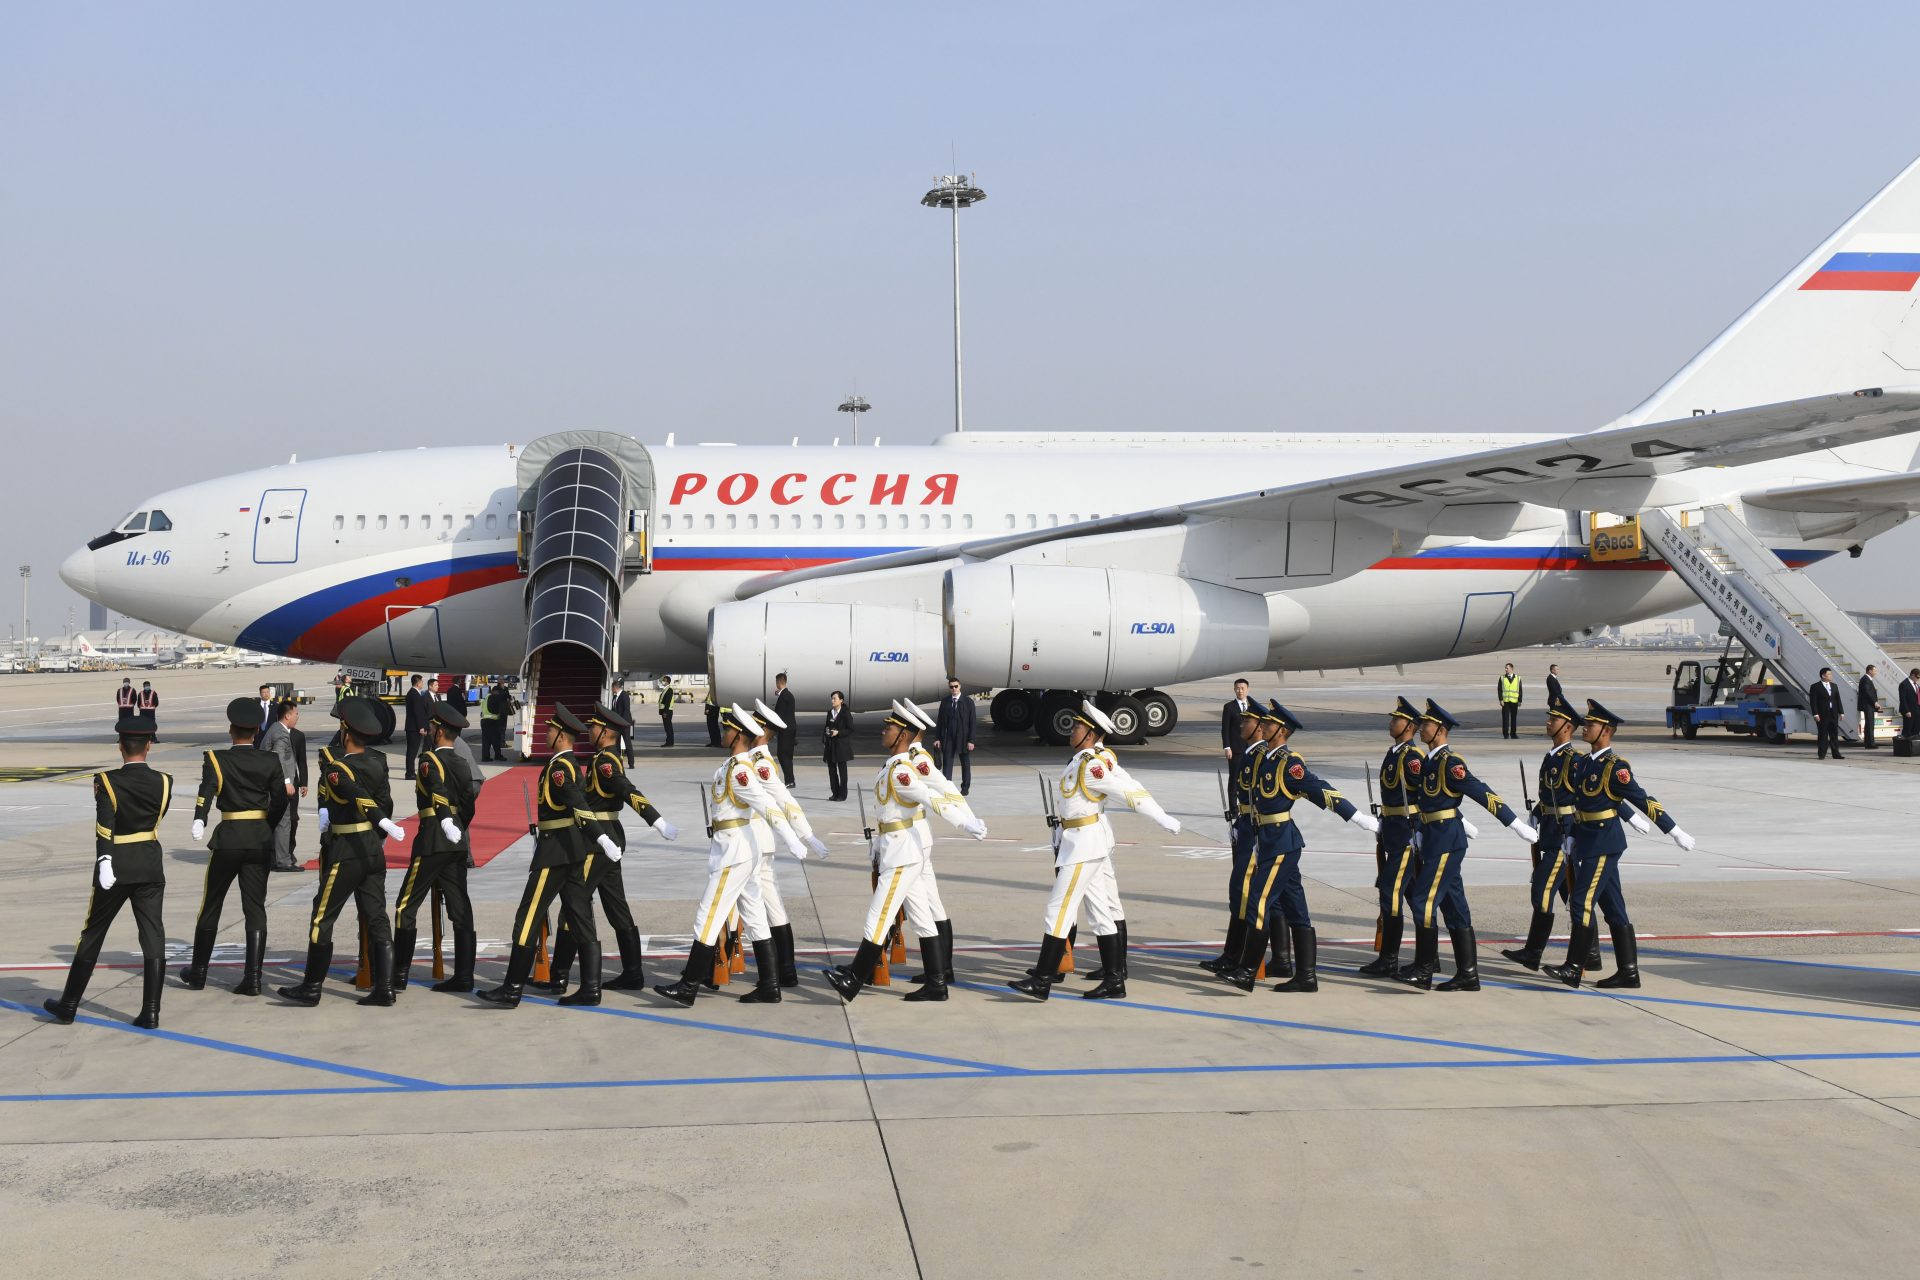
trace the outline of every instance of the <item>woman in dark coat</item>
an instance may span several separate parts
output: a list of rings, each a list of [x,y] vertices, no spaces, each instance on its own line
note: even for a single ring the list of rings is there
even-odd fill
[[[854,755],[854,723],[852,714],[846,709],[844,695],[839,691],[833,691],[823,731],[823,758],[828,768],[832,801],[848,800],[848,766]]]

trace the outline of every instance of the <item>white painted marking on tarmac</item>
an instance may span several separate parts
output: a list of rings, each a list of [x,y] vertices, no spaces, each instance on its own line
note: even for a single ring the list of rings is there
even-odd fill
[[[1804,874],[1837,875],[1850,875],[1854,873],[1849,870],[1825,868],[1797,868],[1729,865],[1716,867],[1716,871]]]

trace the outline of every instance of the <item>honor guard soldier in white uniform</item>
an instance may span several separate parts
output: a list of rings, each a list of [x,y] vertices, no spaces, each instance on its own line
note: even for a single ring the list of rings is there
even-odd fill
[[[1054,882],[1044,918],[1044,932],[1035,973],[1008,984],[1013,990],[1046,1001],[1067,946],[1068,934],[1084,901],[1097,937],[1105,978],[1083,998],[1124,998],[1127,970],[1123,914],[1111,861],[1114,838],[1103,809],[1109,800],[1120,801],[1174,835],[1182,826],[1101,747],[1101,740],[1114,725],[1091,701],[1083,701],[1068,743],[1075,751],[1058,781],[1060,840]]]
[[[471,849],[467,834],[474,816],[479,785],[465,752],[455,745],[468,720],[463,710],[449,701],[434,702],[415,770],[417,821],[408,867],[395,903],[392,985],[396,993],[408,988],[416,944],[418,911],[435,889],[440,890],[453,938],[454,975],[432,987],[437,992],[470,993],[472,989],[477,938],[466,878]]]
[[[205,752],[191,831],[196,843],[206,839],[209,816],[217,809],[220,821],[213,829],[199,915],[196,921],[190,962],[178,975],[187,989],[202,990],[228,887],[238,879],[245,931],[245,969],[235,994],[259,996],[266,941],[265,891],[273,857],[273,832],[287,804],[289,784],[277,756],[253,745],[265,717],[261,703],[252,698],[236,698],[227,705],[229,746]]]
[[[709,790],[710,814],[709,878],[696,905],[693,943],[680,981],[653,990],[685,1008],[694,1004],[702,983],[710,987],[717,942],[737,904],[744,935],[754,944],[757,986],[740,999],[746,1003],[780,1003],[777,965],[758,882],[759,851],[750,826],[755,816],[762,817],[792,856],[803,860],[809,851],[788,821],[780,802],[761,782],[749,751],[762,730],[752,715],[735,704],[722,715],[723,740],[730,757],[715,772]]]
[[[914,769],[934,795],[931,806],[946,819],[964,824],[977,819],[963,794],[943,772],[924,745],[924,733],[935,729],[935,721],[914,704],[896,699],[894,706],[916,723],[917,731],[906,750]],[[932,857],[934,840],[931,824],[923,819],[913,824],[912,833],[922,846],[924,866],[915,889],[925,900],[939,939],[942,968],[939,980],[950,986],[955,980],[953,965],[953,927],[941,894]],[[929,969],[910,979],[915,986],[932,982],[931,963],[923,954],[922,961]]]
[[[641,990],[645,988],[641,936],[625,894],[622,862],[628,843],[621,817],[621,808],[630,808],[669,842],[677,838],[678,829],[664,818],[627,776],[621,744],[631,741],[631,721],[608,705],[597,704],[587,721],[594,750],[581,787],[589,808],[585,813],[598,835],[608,836],[623,856],[596,860],[593,888],[614,934],[622,962],[621,974],[601,984],[607,990]],[[527,983],[530,988],[550,993],[563,992],[578,951],[571,930],[563,925],[556,937],[549,968],[549,983]]]
[[[1594,983],[1599,988],[1639,988],[1636,934],[1628,916],[1620,886],[1619,865],[1627,844],[1623,822],[1648,835],[1656,826],[1683,850],[1691,850],[1696,842],[1639,783],[1631,765],[1612,750],[1613,735],[1623,720],[1590,699],[1582,734],[1592,750],[1576,760],[1571,779],[1576,809],[1572,834],[1574,877],[1570,902],[1573,924],[1567,964],[1543,967],[1541,971],[1575,988],[1581,983],[1583,965],[1578,960],[1597,948],[1596,905],[1609,924],[1618,968],[1615,973]]]
[[[1401,695],[1389,716],[1388,728],[1392,743],[1380,766],[1380,830],[1376,839],[1376,887],[1379,905],[1377,924],[1380,940],[1378,958],[1356,971],[1363,976],[1394,977],[1399,971],[1399,950],[1404,931],[1403,901],[1415,867],[1418,804],[1413,791],[1419,775],[1421,750],[1417,740],[1420,711]]]
[[[779,987],[791,989],[799,986],[794,935],[789,916],[777,883],[776,844],[772,828],[756,815],[751,825],[760,858],[756,874],[773,946]],[[785,783],[777,757],[769,746],[770,730],[785,731],[788,724],[761,700],[754,700],[762,730],[748,754],[760,782],[776,799],[790,824],[812,855],[825,859],[829,848],[815,835],[804,812]]]
[[[872,979],[895,915],[902,906],[927,962],[926,981],[905,999],[916,1002],[947,1000],[946,974],[950,968],[928,899],[920,887],[928,864],[924,846],[913,827],[924,822],[927,808],[977,840],[985,838],[987,828],[975,817],[962,818],[953,806],[934,803],[944,797],[917,768],[908,749],[922,726],[898,701],[882,726],[882,745],[889,755],[874,780],[876,833],[872,853],[878,877],[865,921],[861,943],[850,964],[821,971],[844,999],[851,1002]]]
[[[1461,815],[1462,800],[1477,802],[1529,846],[1537,841],[1539,833],[1513,813],[1489,787],[1478,779],[1447,743],[1448,734],[1459,722],[1430,698],[1421,716],[1421,734],[1428,751],[1421,767],[1419,795],[1421,843],[1418,878],[1410,895],[1416,915],[1416,953],[1413,965],[1396,975],[1396,980],[1422,990],[1434,989],[1433,977],[1438,965],[1438,931],[1436,912],[1448,925],[1456,961],[1456,975],[1437,987],[1446,991],[1479,991],[1476,944],[1462,878],[1462,865],[1474,830]]]
[[[1308,768],[1304,757],[1289,746],[1292,735],[1305,726],[1276,700],[1270,700],[1264,718],[1275,725],[1253,787],[1254,822],[1258,841],[1250,877],[1248,926],[1239,963],[1227,979],[1244,992],[1252,992],[1256,967],[1265,949],[1268,929],[1287,928],[1291,935],[1294,973],[1276,992],[1317,992],[1317,937],[1309,915],[1299,866],[1306,846],[1294,813],[1296,802],[1303,798],[1369,832],[1379,832],[1379,820],[1359,810]]]
[[[145,762],[155,731],[153,718],[125,707],[116,722],[122,766],[94,775],[95,825],[94,874],[87,912],[62,994],[43,1001],[43,1008],[61,1025],[72,1023],[97,961],[107,931],[123,904],[131,904],[143,958],[143,1006],[133,1025],[148,1029],[157,1028],[164,980],[165,935],[161,914],[164,885],[164,858],[157,831],[171,800],[171,776],[150,768]]]
[[[1230,832],[1231,866],[1228,887],[1229,923],[1221,955],[1198,963],[1200,967],[1216,974],[1229,973],[1237,966],[1246,930],[1246,903],[1256,839],[1253,821],[1252,787],[1262,758],[1268,746],[1261,716],[1262,704],[1249,696],[1239,720],[1238,731],[1247,748],[1237,755],[1227,787],[1228,807],[1224,816]]]
[[[1570,862],[1575,809],[1571,775],[1579,753],[1573,747],[1573,736],[1582,717],[1562,695],[1550,695],[1545,724],[1552,744],[1541,761],[1537,777],[1538,799],[1533,816],[1540,835],[1532,850],[1533,865],[1529,893],[1531,919],[1524,947],[1501,952],[1505,957],[1530,970],[1538,970],[1555,918],[1553,903],[1555,895],[1566,898],[1565,874]],[[1588,967],[1599,968],[1597,945],[1587,959]]]

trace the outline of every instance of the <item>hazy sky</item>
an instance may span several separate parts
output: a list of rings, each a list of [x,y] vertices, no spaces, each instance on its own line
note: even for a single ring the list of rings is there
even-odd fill
[[[995,5],[633,4],[41,5],[5,0],[0,15],[0,557],[35,565],[36,631],[57,633],[73,597],[54,576],[61,557],[158,488],[280,460],[389,447],[524,439],[565,426],[743,441],[827,440],[847,424],[833,407],[852,389],[874,402],[864,427],[894,442],[923,442],[951,420],[947,220],[916,201],[953,153],[990,194],[963,222],[969,424],[980,428],[1586,430],[1630,409],[1920,150],[1911,76],[1861,54],[1915,46],[1917,6],[1689,5]],[[1911,527],[1820,573],[1845,605],[1917,605]]]

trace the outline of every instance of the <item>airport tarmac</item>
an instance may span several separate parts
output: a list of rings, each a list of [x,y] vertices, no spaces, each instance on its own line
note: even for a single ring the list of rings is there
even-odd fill
[[[1595,696],[1633,720],[1619,747],[1699,845],[1636,838],[1624,871],[1646,978],[1638,992],[1568,991],[1499,957],[1526,923],[1527,849],[1488,819],[1467,863],[1485,991],[1425,994],[1358,977],[1375,921],[1369,837],[1316,811],[1305,816],[1307,893],[1321,937],[1321,992],[1243,996],[1194,966],[1218,948],[1227,867],[1215,780],[1223,680],[1178,688],[1182,728],[1122,757],[1187,828],[1176,837],[1122,814],[1116,863],[1134,945],[1126,1002],[1085,1002],[1074,979],[1037,1005],[1001,986],[1031,962],[1051,875],[1033,770],[1056,771],[1066,753],[983,730],[971,800],[992,831],[983,845],[944,831],[935,856],[955,926],[961,987],[946,1004],[905,1006],[901,982],[843,1005],[811,968],[851,949],[870,882],[853,804],[828,804],[814,725],[803,726],[798,793],[833,857],[780,868],[803,954],[803,986],[778,1007],[742,1006],[723,991],[684,1011],[650,994],[610,992],[597,1010],[530,999],[512,1013],[413,986],[393,1009],[358,1008],[344,980],[314,1010],[229,995],[230,962],[197,994],[169,983],[158,1033],[128,1026],[140,998],[132,920],[121,917],[97,975],[75,1026],[50,1025],[38,1005],[59,989],[87,899],[91,813],[86,772],[0,783],[0,1197],[15,1274],[246,1276],[996,1276],[1495,1273],[1791,1276],[1904,1272],[1920,1245],[1910,1191],[1920,1170],[1920,762],[1862,751],[1817,764],[1811,742],[1676,741],[1659,725],[1671,653],[1538,649],[1409,668],[1256,678],[1310,726],[1296,744],[1348,796],[1362,801],[1394,693],[1435,697],[1467,722],[1455,746],[1510,801],[1540,753],[1545,664],[1558,659],[1571,697]],[[676,845],[640,835],[625,866],[654,981],[676,975],[705,865],[695,787],[715,766],[698,714],[679,716],[681,747],[666,751],[649,716],[634,776],[684,832]],[[162,672],[159,765],[175,773],[166,922],[176,953],[189,935],[206,853],[188,839],[191,789],[227,698],[252,691],[254,672]],[[113,674],[0,678],[0,771],[108,762]],[[524,840],[473,874],[486,980],[495,981],[528,857]],[[287,982],[315,885],[310,872],[271,878],[269,980]],[[1522,742],[1499,739],[1492,683],[1509,656],[1529,682]],[[218,960],[236,959],[241,914],[229,899]],[[323,693],[331,668],[271,672]],[[866,730],[855,781],[879,762]]]

